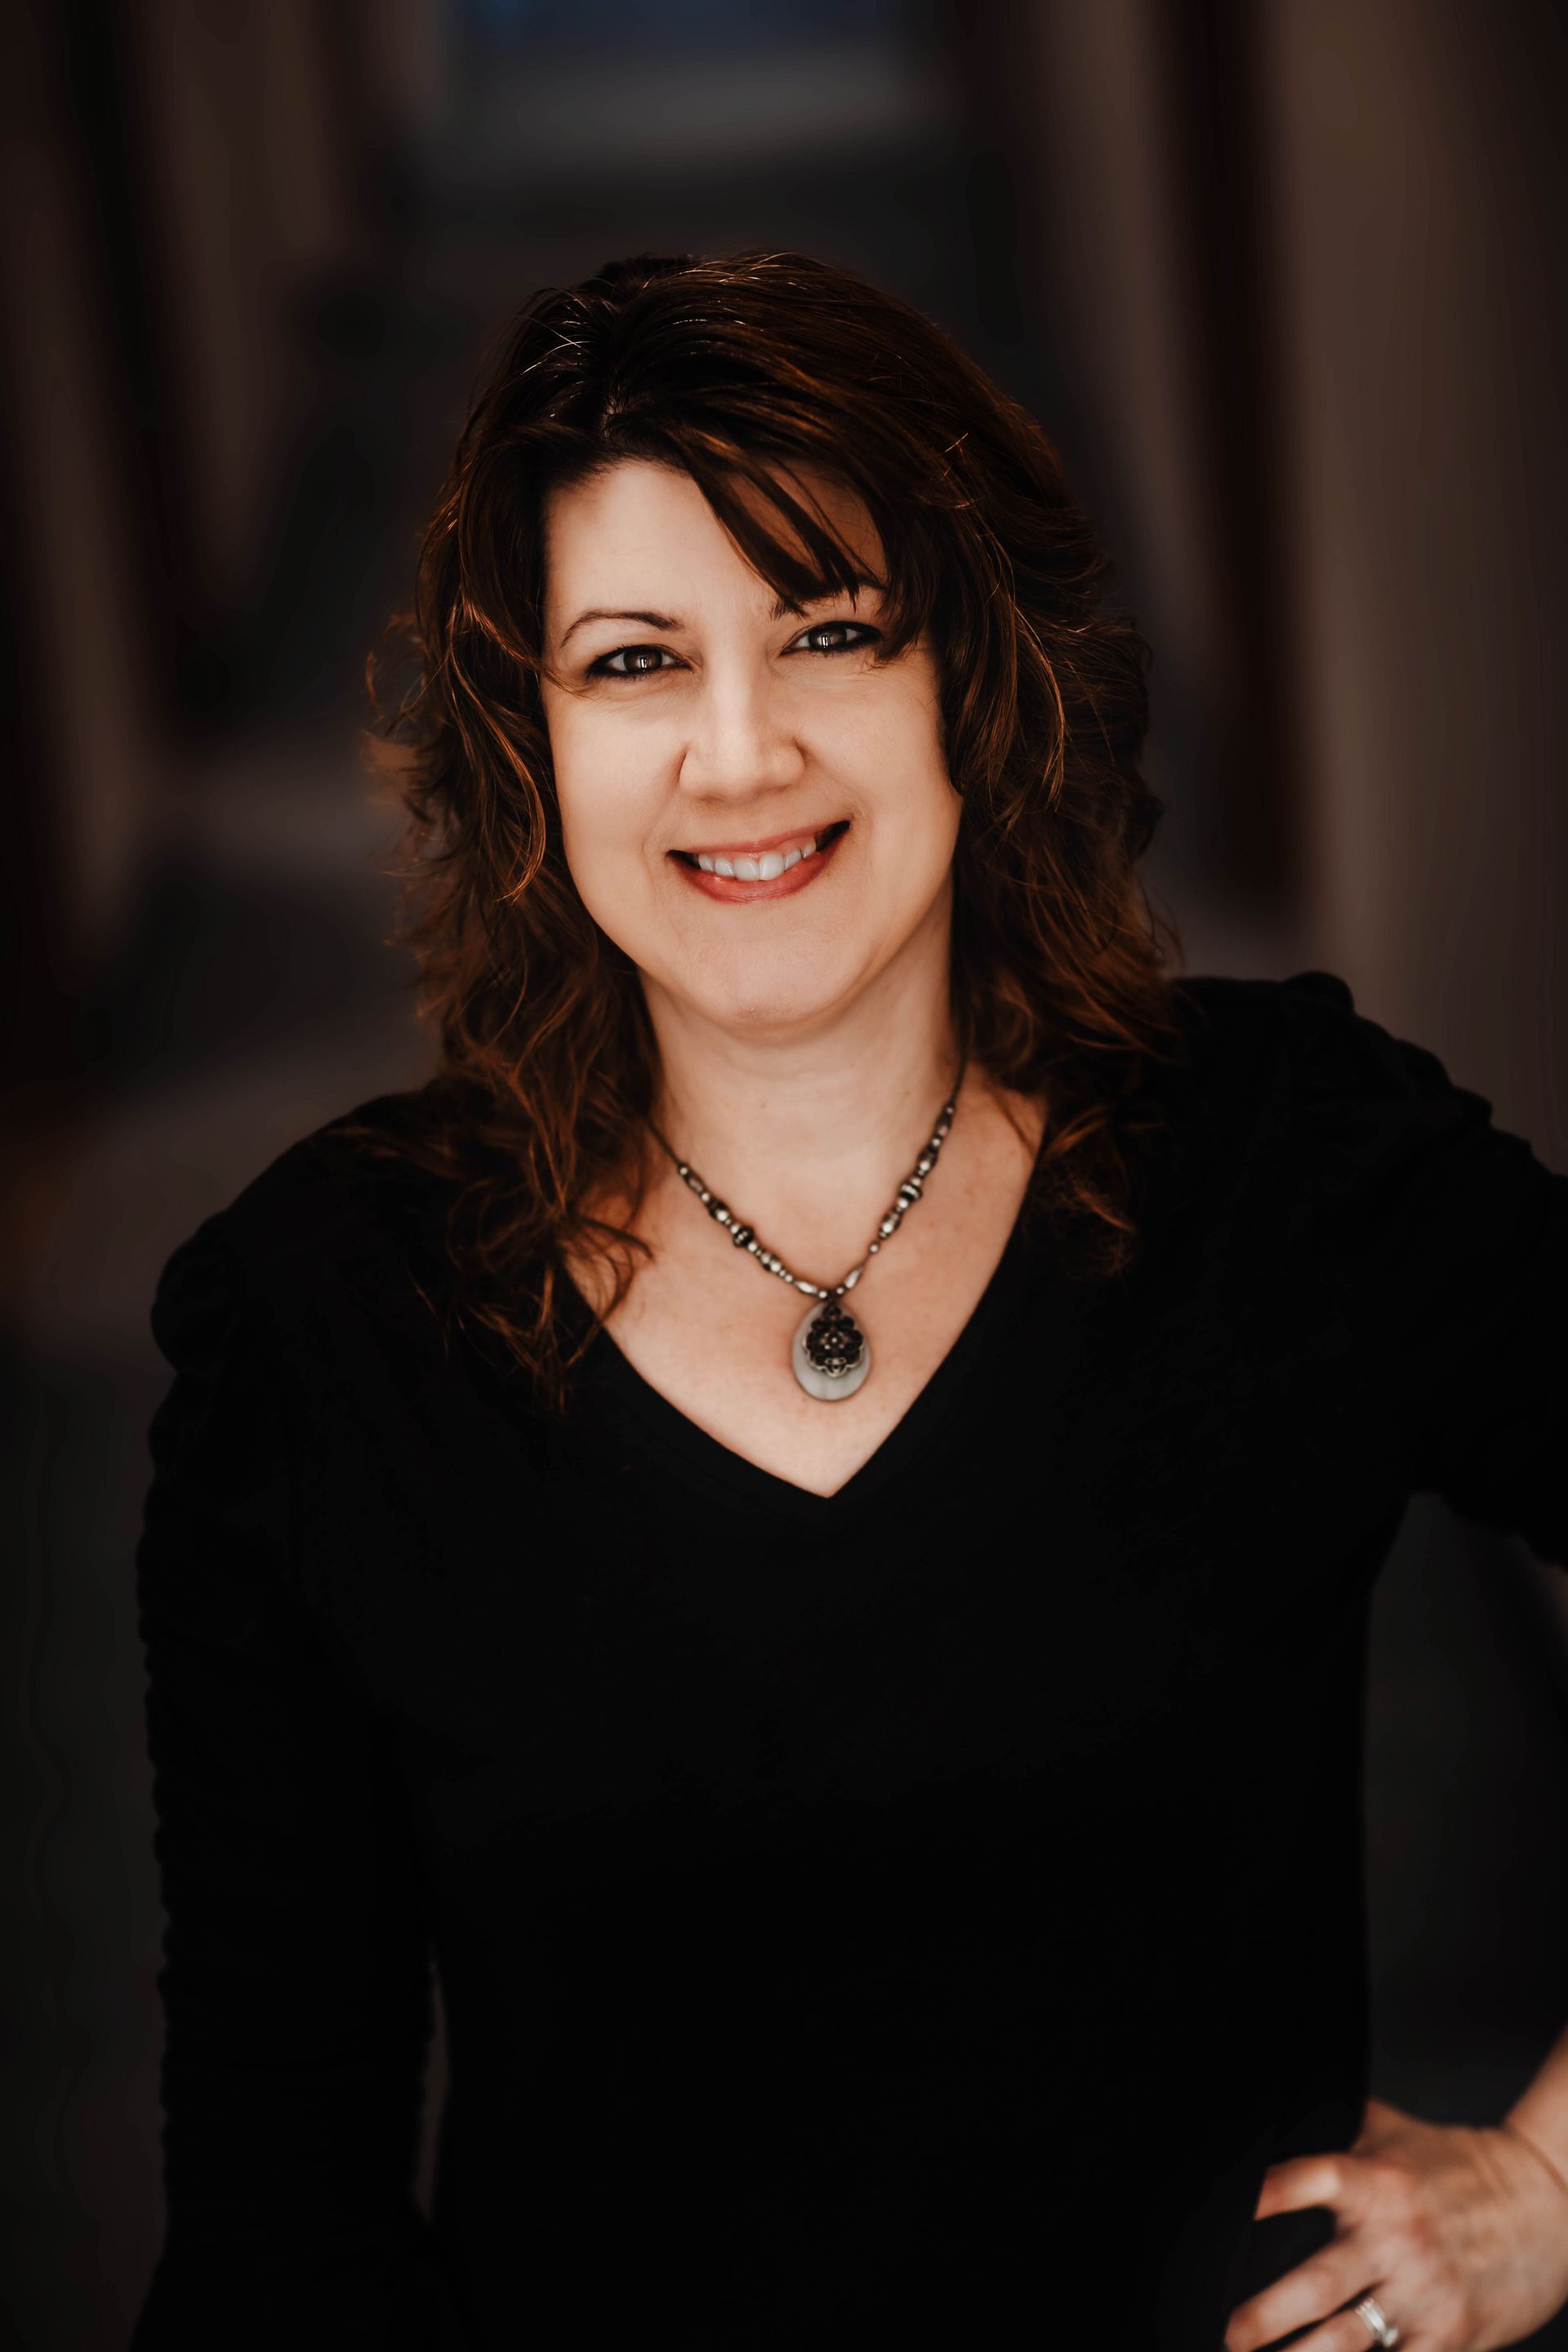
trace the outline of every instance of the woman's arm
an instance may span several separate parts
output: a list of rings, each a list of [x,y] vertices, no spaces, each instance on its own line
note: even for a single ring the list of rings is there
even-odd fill
[[[1568,1175],[1545,1165],[1525,1138],[1495,1125],[1490,1100],[1456,1082],[1435,1054],[1358,1013],[1349,986],[1336,975],[1312,971],[1283,982],[1279,990],[1299,1151],[1309,1164],[1323,1216],[1333,1234],[1346,1318],[1358,1329],[1379,1414],[1386,1414],[1408,1489],[1439,1493],[1463,1518],[1523,1538],[1540,1560],[1568,1568],[1568,1355],[1561,1342],[1568,1300]]]
[[[1495,1126],[1488,1099],[1455,1083],[1434,1054],[1356,1014],[1349,988],[1333,975],[1310,972],[1286,983],[1281,997],[1319,1198],[1339,1231],[1346,1312],[1359,1321],[1368,1362],[1384,1385],[1400,1468],[1409,1489],[1439,1493],[1463,1517],[1523,1539],[1542,1561],[1568,1566],[1568,1359],[1560,1341],[1568,1307],[1568,1177],[1544,1165],[1524,1139]],[[1432,2125],[1373,2097],[1352,2149],[1293,2158],[1268,2168],[1257,2210],[1259,2216],[1324,2205],[1337,2216],[1331,2243],[1233,2312],[1225,2340],[1231,2352],[1254,2352],[1288,2336],[1305,2352],[1364,2352],[1370,2324],[1352,2306],[1368,2291],[1405,2339],[1428,2352],[1483,2352],[1525,2340],[1562,2309],[1568,2295],[1568,2029],[1500,2126]]]
[[[427,2307],[436,2293],[426,2225],[412,2196],[424,2061],[431,2018],[430,1959],[417,1875],[384,1729],[334,1659],[301,1591],[292,1392],[215,1218],[173,1255],[160,1284],[152,1328],[176,1375],[149,1432],[154,1470],[135,1561],[161,1885],[168,1921],[163,1969],[165,2243],[132,2339],[132,2352],[312,2345],[374,2347],[441,2343]]]
[[[1531,2083],[1503,2118],[1503,2126],[1529,2139],[1561,2176],[1568,2194],[1568,2028],[1566,2024]]]

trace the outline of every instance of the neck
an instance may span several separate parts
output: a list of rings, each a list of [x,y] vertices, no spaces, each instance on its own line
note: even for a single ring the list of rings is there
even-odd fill
[[[804,1033],[739,1033],[715,1024],[650,986],[647,999],[661,1061],[654,1121],[672,1150],[773,1246],[782,1247],[782,1236],[854,1257],[924,1147],[957,1076],[957,1050],[949,1007],[947,961],[931,959],[907,969],[890,967],[844,1012]],[[681,1190],[674,1167],[658,1150],[655,1179]]]

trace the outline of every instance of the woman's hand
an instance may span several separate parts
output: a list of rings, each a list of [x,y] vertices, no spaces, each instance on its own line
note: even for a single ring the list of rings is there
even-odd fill
[[[1306,2207],[1331,2207],[1338,2216],[1335,2236],[1321,2252],[1235,2308],[1225,2338],[1227,2352],[1253,2352],[1304,2327],[1290,2352],[1366,2352],[1375,2340],[1366,2321],[1347,2306],[1371,2292],[1399,2333],[1400,2352],[1485,2352],[1521,2342],[1568,2304],[1568,2184],[1532,2141],[1508,2125],[1484,2128],[1429,2124],[1376,2099],[1367,2100],[1361,2132],[1351,2150],[1290,2158],[1268,2168],[1256,2211],[1258,2217]]]

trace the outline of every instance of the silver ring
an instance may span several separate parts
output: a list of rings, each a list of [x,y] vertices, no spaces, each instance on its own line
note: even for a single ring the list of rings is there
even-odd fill
[[[1375,2342],[1382,2347],[1393,2347],[1401,2341],[1401,2331],[1388,2317],[1375,2296],[1368,2294],[1356,2302],[1352,2307],[1355,2315],[1363,2319],[1371,2329]]]

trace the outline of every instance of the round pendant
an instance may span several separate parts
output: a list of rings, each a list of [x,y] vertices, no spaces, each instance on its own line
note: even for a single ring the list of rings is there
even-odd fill
[[[814,1306],[798,1324],[792,1344],[792,1365],[798,1382],[808,1394],[821,1401],[838,1401],[854,1393],[864,1382],[872,1368],[868,1339],[840,1300],[831,1297]]]

